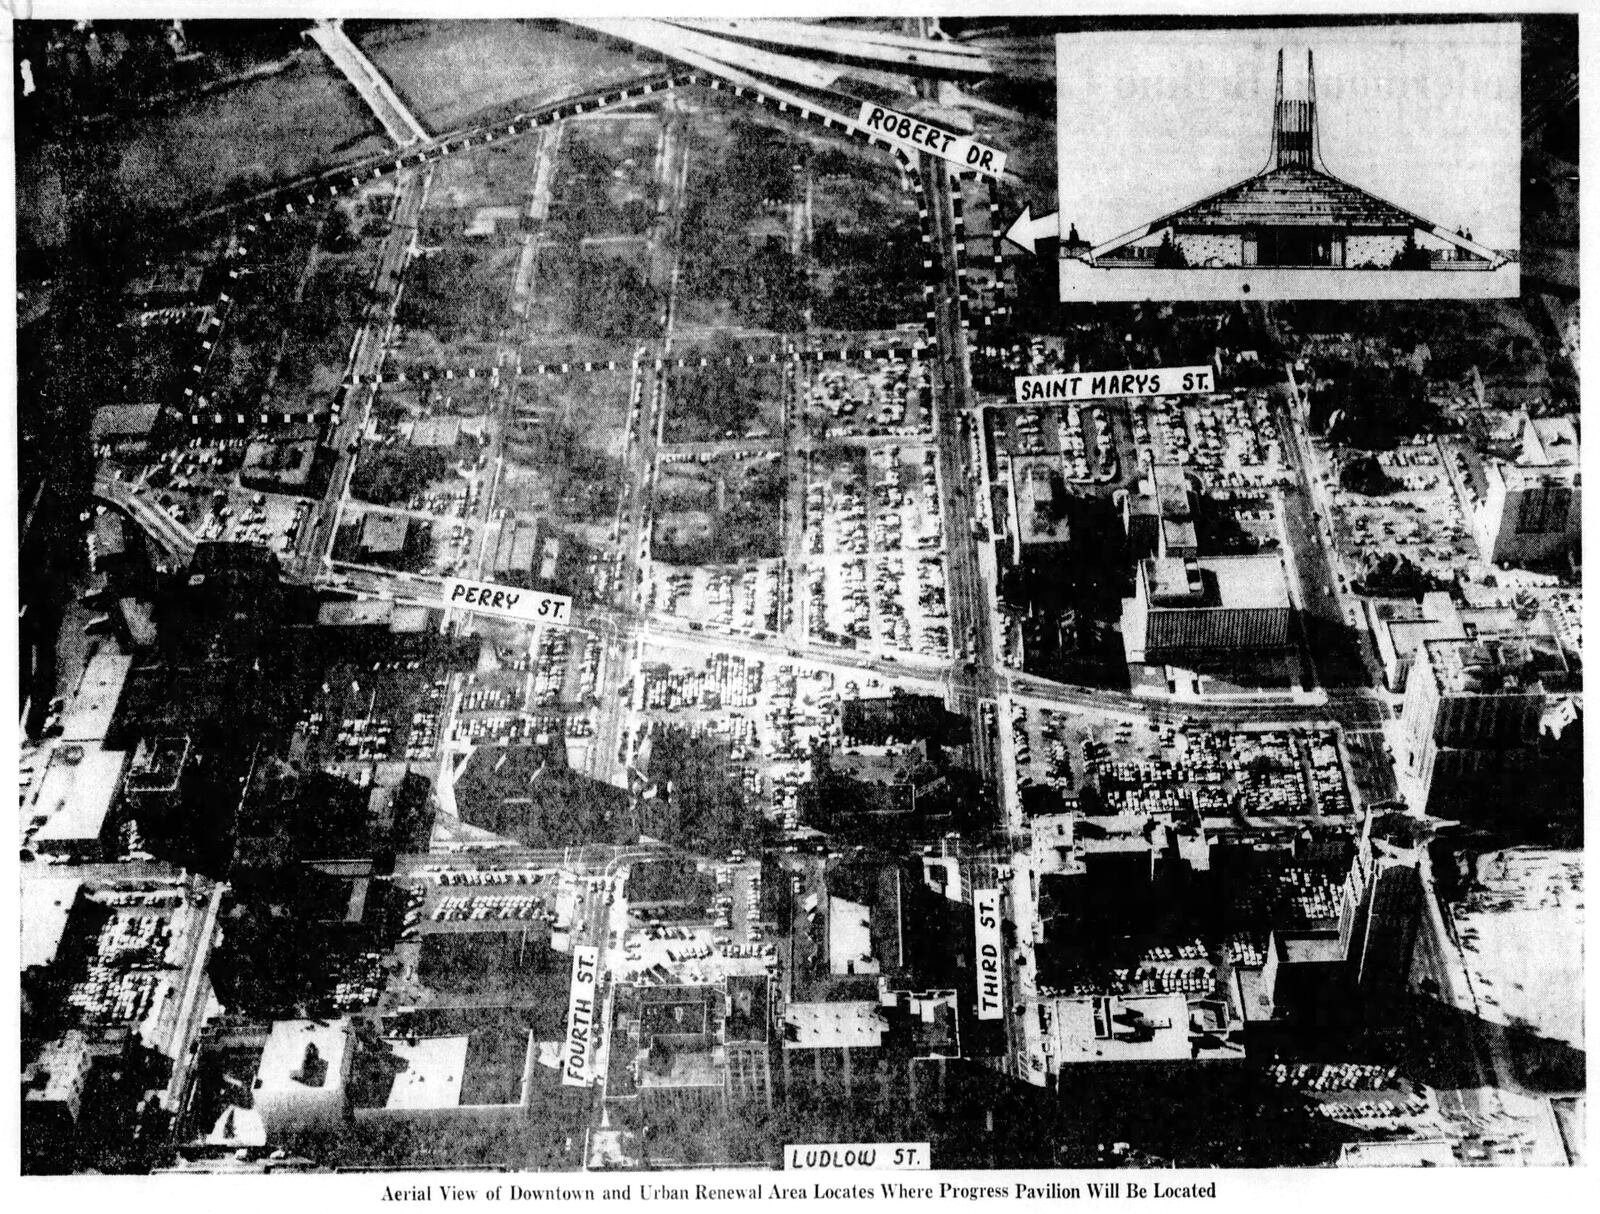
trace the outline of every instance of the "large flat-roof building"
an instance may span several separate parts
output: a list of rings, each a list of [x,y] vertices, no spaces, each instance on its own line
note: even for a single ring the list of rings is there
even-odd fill
[[[43,776],[34,806],[36,813],[47,817],[33,837],[33,846],[40,852],[89,858],[100,854],[106,837],[110,813],[117,796],[127,756],[126,752],[98,750],[74,744],[59,746]]]
[[[1400,715],[1402,742],[1396,771],[1413,807],[1445,815],[1495,797],[1497,785],[1530,768],[1553,692],[1567,690],[1572,681],[1559,644],[1532,636],[1491,639],[1445,639],[1424,641],[1408,680]]]
[[[1534,466],[1490,462],[1485,468],[1486,492],[1474,518],[1481,553],[1485,560],[1508,566],[1555,563],[1579,555],[1581,548],[1581,468],[1575,462]]]
[[[1133,595],[1123,601],[1121,624],[1126,658],[1135,688],[1164,685],[1168,692],[1176,691],[1183,680],[1176,672],[1191,672],[1197,690],[1211,678],[1251,680],[1267,677],[1284,678],[1296,644],[1294,613],[1282,560],[1274,555],[1258,555],[1191,558],[1152,558],[1138,562]]]
[[[348,1022],[344,1021],[289,1020],[275,1022],[264,1048],[253,1085],[254,1106],[269,1134],[335,1123],[344,1119],[348,1112],[347,1083],[354,1055]]]

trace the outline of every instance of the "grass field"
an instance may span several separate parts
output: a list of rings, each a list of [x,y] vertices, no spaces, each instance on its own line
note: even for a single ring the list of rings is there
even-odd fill
[[[80,135],[84,154],[72,158],[91,180],[76,181],[64,177],[66,159],[49,143],[17,165],[19,183],[35,182],[23,193],[98,189],[111,191],[123,208],[140,213],[180,211],[201,206],[232,190],[257,189],[357,155],[379,152],[388,144],[355,92],[318,52],[310,51],[285,72],[174,105],[129,123]]]
[[[447,21],[349,22],[348,31],[385,76],[425,128],[437,134],[461,126],[475,115],[516,102],[530,108],[623,80],[661,72],[661,65],[641,63],[630,55],[573,34],[551,23],[527,21]]]

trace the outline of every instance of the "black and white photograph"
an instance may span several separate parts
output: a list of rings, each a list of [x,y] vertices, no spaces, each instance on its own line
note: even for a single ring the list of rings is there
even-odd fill
[[[40,2],[9,25],[15,539],[20,1099],[11,1109],[23,1196],[68,1209],[202,1202],[385,1208],[389,1202],[755,1209],[1274,1206],[1311,1199],[1479,1209],[1510,1198],[1574,1205],[1587,1154],[1578,17],[1574,12],[1140,12],[692,13],[567,9],[123,10]]]
[[[1058,42],[1060,200],[1063,218],[1079,235],[1061,247],[1063,300],[1403,298],[1479,298],[1517,295],[1521,148],[1518,25],[1499,23],[1100,32],[1061,35]]]

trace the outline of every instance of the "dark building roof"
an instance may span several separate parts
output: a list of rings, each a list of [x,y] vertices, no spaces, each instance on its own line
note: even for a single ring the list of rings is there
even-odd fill
[[[770,1036],[769,1014],[769,979],[763,975],[731,975],[727,980],[728,1001],[725,1032],[725,1042],[766,1042]]]
[[[938,696],[897,693],[890,696],[845,700],[841,707],[842,732],[849,738],[866,745],[886,745],[892,740],[901,744],[925,739],[944,744],[956,744],[959,740],[958,731],[962,718],[948,711]]]
[[[1166,610],[1151,612],[1146,637],[1146,652],[1198,649],[1262,649],[1290,646],[1289,615],[1287,610],[1278,608],[1256,609],[1233,608],[1221,610]]]

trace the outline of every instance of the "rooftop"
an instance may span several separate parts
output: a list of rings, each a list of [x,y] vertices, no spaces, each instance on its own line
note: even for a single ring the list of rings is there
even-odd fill
[[[1550,465],[1579,464],[1580,447],[1576,420],[1569,416],[1530,418],[1523,434],[1523,452],[1520,462],[1529,465]]]
[[[1088,1062],[1177,1061],[1194,1057],[1189,1038],[1189,1004],[1182,993],[1151,995],[1063,998],[1050,1003],[1056,1057],[1060,1065]]]
[[[765,975],[730,975],[727,979],[727,1010],[725,1038],[729,1042],[766,1042],[769,1038],[768,1016],[769,982]]]
[[[409,520],[403,515],[385,513],[377,511],[370,511],[363,517],[360,540],[361,547],[369,552],[399,552],[404,548],[408,530]]]
[[[467,1035],[413,1039],[391,1039],[386,1044],[402,1067],[394,1077],[385,1108],[416,1110],[459,1107],[470,1039]]]
[[[871,920],[868,907],[839,897],[829,899],[828,941],[830,970],[835,973],[877,973],[881,966],[872,951]]]
[[[79,745],[58,746],[42,779],[35,806],[37,812],[49,815],[49,819],[35,835],[35,843],[46,848],[52,843],[68,845],[93,842],[99,839],[120,783],[126,753],[87,748]]]
[[[1162,223],[1213,228],[1231,228],[1263,225],[1332,227],[1375,230],[1408,229],[1419,222],[1416,217],[1330,174],[1305,166],[1287,165],[1249,179],[1163,218]]]
[[[1152,605],[1157,607],[1253,609],[1290,607],[1290,601],[1281,561],[1276,555],[1257,555],[1201,558],[1197,559],[1167,558],[1149,559],[1141,562],[1141,569]]]
[[[1458,1164],[1448,1139],[1424,1139],[1356,1141],[1342,1143],[1337,1167],[1452,1167]]]
[[[1438,689],[1446,694],[1465,695],[1543,695],[1543,676],[1565,673],[1566,667],[1559,646],[1549,639],[1530,635],[1526,638],[1456,639],[1427,640],[1423,644]]]
[[[348,1045],[348,1030],[346,1021],[287,1020],[274,1022],[257,1069],[255,1088],[258,1092],[276,1092],[339,1087],[342,1081],[342,1064]]]
[[[69,701],[63,713],[61,738],[68,742],[101,742],[106,736],[132,662],[131,656],[101,651],[90,659],[76,693]]]
[[[190,752],[190,739],[183,735],[141,738],[135,750],[125,782],[127,789],[140,792],[164,792],[175,788]]]
[[[20,963],[23,970],[50,965],[55,958],[81,887],[81,882],[74,878],[58,878],[50,877],[22,881],[21,889],[20,915],[21,923],[21,952]]]
[[[1539,487],[1556,487],[1575,488],[1581,484],[1581,467],[1577,464],[1559,464],[1532,466],[1492,462],[1485,465],[1485,475],[1491,486],[1497,481],[1503,484],[1506,492],[1522,492]]]
[[[790,1003],[783,1012],[784,1045],[786,1049],[851,1048],[876,1048],[881,1046],[886,1028],[877,1000],[844,1002]]]

